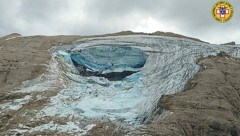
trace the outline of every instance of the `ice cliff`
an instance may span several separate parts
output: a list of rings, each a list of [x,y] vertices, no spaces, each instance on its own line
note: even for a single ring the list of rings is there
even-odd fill
[[[120,80],[136,72],[141,68],[143,67],[146,62],[147,58],[147,55],[141,50],[137,48],[135,48],[124,46],[99,46],[97,47],[87,48],[79,51],[75,51],[70,53],[70,57],[73,63],[78,70],[81,75],[90,76],[95,76],[104,77],[108,79],[109,80]]]

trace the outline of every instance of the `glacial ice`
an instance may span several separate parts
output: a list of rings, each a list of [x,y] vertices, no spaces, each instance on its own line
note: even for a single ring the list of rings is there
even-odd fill
[[[184,86],[190,78],[200,70],[200,66],[196,65],[196,60],[201,57],[205,57],[209,55],[215,55],[221,51],[223,51],[233,57],[240,57],[239,45],[232,46],[224,45],[217,45],[193,41],[185,39],[165,37],[155,36],[145,36],[138,35],[134,36],[123,36],[99,38],[91,38],[76,41],[68,45],[64,45],[58,46],[52,49],[53,58],[52,63],[49,68],[54,79],[49,79],[49,82],[53,81],[60,86],[64,79],[66,86],[61,88],[56,96],[51,97],[50,102],[38,115],[38,118],[46,116],[66,117],[70,115],[77,117],[91,120],[98,119],[105,119],[118,122],[125,122],[131,124],[140,124],[148,120],[156,109],[157,101],[165,94],[172,94],[183,90]],[[89,76],[82,76],[73,61],[91,69],[91,71],[98,72],[100,71],[105,74],[113,72],[137,71],[119,80],[115,80],[111,81],[104,77],[91,75]],[[110,50],[114,49],[122,51],[126,46],[138,52],[131,51],[122,53],[125,54],[115,61]],[[91,62],[79,62],[78,54],[73,55],[70,53],[75,53],[83,50],[88,49],[80,56]],[[61,79],[61,83],[56,81]],[[108,57],[111,57],[109,62]],[[43,84],[43,87],[48,85]],[[105,51],[105,54],[101,54]]]
[[[70,57],[73,63],[80,73],[82,75],[91,76],[95,76],[104,77],[110,80],[120,80],[138,71],[139,71],[139,69],[143,67],[146,62],[147,58],[147,55],[141,50],[140,49],[127,46],[96,46],[98,47],[93,47],[84,49],[82,50],[70,52]]]
[[[117,68],[125,68],[129,67],[134,68],[141,68],[145,64],[147,57],[147,55],[141,50],[137,48],[135,48],[124,46],[99,46],[95,47],[89,48],[83,50],[71,53],[70,57],[73,61],[78,63],[79,64],[91,69],[95,71],[106,70],[113,70]]]

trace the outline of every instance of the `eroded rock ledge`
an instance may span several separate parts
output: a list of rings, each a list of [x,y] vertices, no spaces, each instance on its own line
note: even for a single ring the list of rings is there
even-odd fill
[[[146,132],[147,134],[156,135],[184,135],[188,136],[197,135],[225,135],[240,136],[240,83],[239,85],[240,78],[240,59],[235,59],[225,55],[222,53],[216,57],[212,57],[204,58],[199,60],[198,64],[203,66],[204,70],[196,75],[188,84],[185,91],[178,93],[173,95],[163,96],[159,104],[163,108],[167,110],[172,112],[172,114],[160,120],[148,125]]]

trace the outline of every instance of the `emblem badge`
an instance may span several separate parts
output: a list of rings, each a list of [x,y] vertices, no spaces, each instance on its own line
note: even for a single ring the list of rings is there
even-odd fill
[[[215,3],[213,7],[212,12],[214,19],[215,19],[220,22],[226,22],[230,20],[232,18],[234,11],[232,6],[229,2],[225,1],[220,1],[216,3]]]

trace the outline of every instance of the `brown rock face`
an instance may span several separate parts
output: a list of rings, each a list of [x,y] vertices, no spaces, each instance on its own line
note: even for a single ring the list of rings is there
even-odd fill
[[[222,56],[212,57],[206,58],[199,60],[198,64],[203,66],[205,69],[201,72],[196,75],[188,84],[185,91],[173,95],[163,96],[158,104],[163,108],[172,112],[172,114],[160,120],[148,125],[147,129],[147,133],[153,135],[180,135],[191,136],[196,135],[203,136],[208,135],[221,136],[225,135],[240,136],[240,83],[239,85],[240,77],[240,59],[233,59],[226,56],[220,55]]]
[[[8,39],[16,37],[20,37],[22,35],[18,33],[13,33],[8,35],[7,35],[3,37],[0,37],[0,39]]]
[[[29,80],[34,78],[45,72],[46,66],[49,63],[51,56],[48,50],[54,45],[61,43],[66,43],[80,38],[80,36],[54,36],[52,37],[40,36],[22,37],[18,34],[13,34],[0,38],[0,92],[0,98],[5,97],[7,93],[15,87],[20,85],[24,81]]]
[[[221,44],[224,45],[236,45],[236,44],[233,40],[232,42]]]

